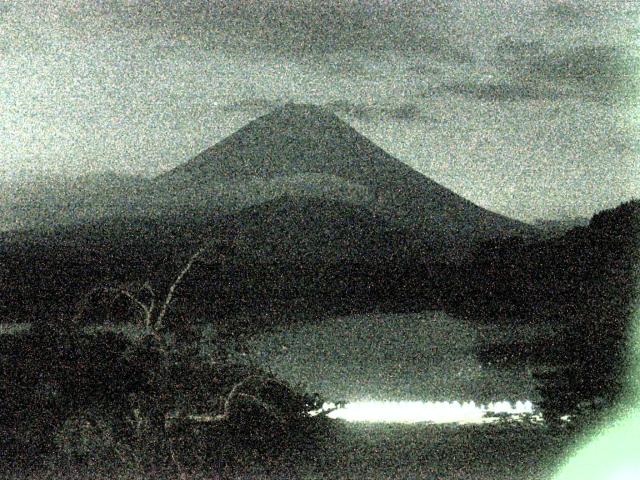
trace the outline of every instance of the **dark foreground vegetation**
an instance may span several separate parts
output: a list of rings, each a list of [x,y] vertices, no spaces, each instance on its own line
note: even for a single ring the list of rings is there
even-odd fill
[[[580,411],[586,407],[605,410],[620,398],[628,369],[629,332],[640,269],[640,201],[630,201],[616,208],[595,214],[588,226],[573,228],[562,236],[536,242],[514,239],[484,244],[479,248],[474,260],[461,270],[452,306],[455,312],[481,321],[487,318],[501,320],[506,328],[516,328],[524,323],[560,326],[561,334],[540,343],[520,341],[509,344],[489,345],[478,354],[483,362],[496,364],[527,363],[533,367],[543,401],[541,406],[549,419]]]
[[[308,412],[317,407],[318,399],[279,380],[273,375],[254,366],[232,361],[222,344],[204,356],[194,335],[186,342],[169,332],[149,331],[134,336],[100,330],[89,333],[79,328],[51,325],[32,328],[30,332],[1,336],[0,433],[0,472],[22,478],[47,470],[55,478],[70,478],[76,475],[109,478],[121,474],[172,478],[195,471],[217,478],[231,477],[252,463],[267,469],[294,453],[302,455],[311,450],[318,435],[327,430],[324,418],[310,416]]]

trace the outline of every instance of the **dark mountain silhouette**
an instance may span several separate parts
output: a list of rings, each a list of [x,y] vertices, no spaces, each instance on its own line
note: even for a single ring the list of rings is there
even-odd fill
[[[594,215],[587,226],[573,228],[559,237],[529,243],[520,241],[496,241],[479,246],[473,260],[451,272],[451,281],[457,285],[448,299],[450,310],[480,321],[502,319],[509,328],[518,328],[518,323],[542,323],[552,325],[559,333],[543,342],[531,343],[524,340],[509,344],[490,345],[480,353],[481,360],[491,364],[520,362],[541,367],[541,393],[546,414],[568,414],[583,400],[605,399],[611,404],[621,392],[628,361],[624,353],[628,352],[635,303],[637,299],[637,283],[640,278],[640,201],[633,200]]]
[[[326,260],[364,258],[379,259],[411,254],[427,255],[429,244],[401,225],[356,204],[312,195],[286,195],[229,213],[214,211],[196,214],[192,212],[159,218],[149,217],[111,218],[60,226],[46,230],[38,229],[4,233],[0,237],[0,251],[16,250],[23,251],[40,248],[53,248],[81,252],[98,249],[105,252],[116,250],[124,244],[129,249],[138,243],[141,247],[169,245],[187,252],[195,246],[217,241],[234,242],[237,246],[236,253],[244,258],[266,259],[273,262],[294,259]]]
[[[465,287],[460,289],[458,307],[462,311],[482,317],[529,318],[536,317],[575,318],[577,310],[587,315],[583,310],[594,311],[604,297],[612,301],[616,295],[628,296],[640,261],[640,202],[633,200],[613,209],[605,210],[594,215],[587,226],[572,228],[560,237],[528,242],[517,239],[497,240],[478,244],[472,260],[457,270]]]
[[[306,196],[285,195],[277,199],[244,209],[238,213],[229,217],[230,222],[239,226],[237,231],[243,254],[258,259],[268,258],[274,261],[296,260],[301,263],[307,261],[336,261],[355,260],[384,261],[409,255],[426,254],[428,245],[405,228],[360,206],[339,201]]]
[[[176,196],[195,191],[202,192],[223,181],[236,183],[252,179],[275,181],[285,178],[303,178],[308,175],[339,179],[367,193],[358,201],[413,230],[438,245],[450,245],[532,231],[527,225],[483,209],[436,183],[385,152],[336,116],[318,107],[311,105],[288,104],[257,119],[185,164],[157,178],[154,183],[156,191],[173,192]]]
[[[188,215],[194,217],[206,215],[210,212],[230,212],[286,195],[316,196],[361,205],[425,238],[441,255],[462,258],[474,241],[535,232],[532,227],[481,208],[426,177],[382,150],[332,113],[311,105],[288,104],[255,120],[185,164],[152,180],[111,175],[94,176],[30,186],[30,192],[18,192],[17,200],[5,215],[5,229],[14,228],[46,230],[57,224],[68,224],[112,218],[153,218],[160,220],[168,216]]]
[[[121,215],[131,210],[145,191],[148,179],[138,176],[104,172],[72,177],[63,177],[52,175],[37,176],[21,181],[7,182],[0,185],[0,232],[23,230],[47,230],[56,225],[81,223],[115,215]]]

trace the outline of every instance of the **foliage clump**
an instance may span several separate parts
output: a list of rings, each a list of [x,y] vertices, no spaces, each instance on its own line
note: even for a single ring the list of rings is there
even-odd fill
[[[171,286],[163,303],[156,302],[155,292],[146,286],[137,292],[146,292],[148,303],[121,287],[110,287],[101,291],[122,294],[138,305],[140,322],[130,335],[102,329],[86,330],[77,316],[69,323],[37,325],[26,334],[1,336],[0,433],[4,460],[12,462],[8,467],[24,468],[36,458],[53,455],[62,466],[104,469],[125,465],[128,470],[204,468],[220,469],[249,455],[273,459],[285,452],[308,445],[314,421],[308,412],[316,406],[313,398],[254,365],[232,362],[229,348],[218,342],[213,354],[203,356],[200,347],[201,331],[194,325],[167,318],[171,299],[179,280],[188,272],[186,267]]]

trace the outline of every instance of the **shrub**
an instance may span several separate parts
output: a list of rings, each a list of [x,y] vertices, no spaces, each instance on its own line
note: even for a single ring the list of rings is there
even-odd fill
[[[111,417],[103,414],[98,409],[85,409],[67,418],[56,432],[54,436],[54,444],[64,460],[72,465],[79,462],[95,464],[102,464],[111,463],[124,453],[125,447],[118,438]]]
[[[100,406],[106,410],[123,412],[127,408],[128,394],[145,384],[145,373],[139,366],[124,359],[123,354],[130,346],[130,342],[122,335],[108,332],[95,335],[57,330],[47,326],[32,329],[29,333],[10,337],[0,337],[2,343],[0,397],[1,408],[0,419],[0,434],[6,446],[17,454],[23,452],[25,456],[34,458],[52,448],[54,432],[70,417],[85,409]],[[113,417],[122,419],[119,430],[123,429],[124,416],[120,414]]]
[[[600,368],[586,360],[553,370],[533,375],[537,381],[537,389],[541,397],[539,407],[546,421],[552,425],[558,424],[562,416],[569,415],[579,420],[585,423],[598,419],[602,412],[608,407],[612,406],[619,398],[622,388],[622,376],[613,368]]]

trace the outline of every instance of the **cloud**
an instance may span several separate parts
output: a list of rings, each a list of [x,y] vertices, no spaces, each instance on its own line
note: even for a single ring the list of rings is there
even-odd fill
[[[275,100],[262,97],[257,97],[255,98],[249,98],[236,101],[225,104],[222,108],[223,111],[230,113],[239,113],[237,112],[256,114],[272,110],[286,103],[284,100]]]
[[[376,116],[376,108],[372,105],[367,105],[346,100],[336,100],[323,104],[324,108],[336,114],[343,115],[365,121],[372,121]]]
[[[440,76],[443,72],[443,68],[439,65],[431,63],[425,63],[424,61],[420,60],[411,65],[405,70],[408,72],[417,74],[421,76]]]
[[[589,19],[594,12],[589,12],[584,5],[571,4],[565,0],[559,1],[550,1],[543,13],[548,17],[561,22],[574,23],[581,22]]]
[[[380,111],[382,114],[387,116],[395,120],[404,121],[411,121],[419,119],[421,115],[421,112],[419,108],[416,104],[407,102],[401,104],[389,107],[382,107]]]
[[[433,35],[422,39],[424,43],[414,50],[418,53],[421,53],[425,56],[455,63],[469,63],[474,60],[474,56],[470,48],[464,45],[457,45],[444,36]]]
[[[385,120],[390,120],[398,122],[410,122],[439,123],[439,120],[434,117],[425,114],[417,103],[409,102],[400,102],[396,104],[384,103],[362,103],[345,100],[336,100],[323,104],[325,108],[336,114],[363,121],[370,122]]]
[[[371,77],[373,73],[370,65],[369,65],[363,60],[352,55],[346,54],[348,55],[326,55],[321,58],[313,59],[316,64],[321,64],[328,73],[334,75],[341,75],[365,77]]]
[[[471,59],[470,51],[452,35],[452,22],[447,1],[439,0],[369,0],[363,1],[341,0],[226,0],[193,0],[186,2],[174,2],[155,0],[140,2],[125,2],[121,0],[105,0],[101,2],[84,3],[69,9],[61,16],[67,19],[68,25],[81,33],[96,34],[95,27],[116,30],[144,29],[199,45],[203,48],[260,52],[264,51],[273,52],[291,57],[313,57],[319,60],[340,52],[357,52],[373,54],[383,51],[406,53],[412,52],[453,62],[465,62]]]
[[[561,92],[565,95],[605,102],[618,99],[629,99],[638,94],[638,79],[640,59],[630,46],[626,48],[620,45],[586,44],[568,47],[547,45],[540,41],[533,41],[506,37],[496,45],[494,59],[496,68],[505,72],[514,78],[513,84],[503,91],[508,99],[511,95],[511,87],[522,91],[525,97],[541,95],[546,91],[552,96],[556,96]]]
[[[589,1],[579,0],[549,0],[541,12],[543,18],[556,22],[557,26],[573,28],[588,25],[596,27],[606,25],[608,21],[612,19],[630,17],[638,14],[638,7],[637,2],[631,1],[610,1],[606,0],[602,1],[594,0]]]
[[[2,19],[2,17],[10,12],[14,7],[13,5],[6,3],[2,2],[4,3],[0,3],[0,19]]]
[[[566,49],[561,49],[550,52],[542,58],[532,63],[534,70],[549,78],[563,80],[567,79],[585,82],[593,82],[612,81],[617,82],[626,80],[638,70],[638,59],[618,46],[596,45],[587,45]]]
[[[509,81],[505,80],[494,82],[484,82],[464,81],[446,84],[439,88],[443,91],[459,95],[469,95],[483,101],[496,102],[508,102],[534,100],[551,97],[551,92],[545,90],[538,85],[532,82]]]
[[[410,102],[406,102],[395,104],[370,104],[355,102],[348,100],[335,100],[322,104],[323,108],[333,113],[364,121],[373,121],[382,119],[406,122],[421,120],[429,121],[429,118],[423,115],[418,105]],[[255,97],[231,102],[224,105],[221,110],[230,113],[248,113],[258,115],[270,111],[283,105],[288,101],[284,99],[270,99],[262,97]]]
[[[542,41],[517,38],[510,36],[506,36],[499,41],[495,47],[492,58],[494,66],[497,70],[503,72],[507,75],[529,81],[534,81],[540,78],[539,72],[536,72],[536,65],[544,64],[547,60],[548,52],[547,47]]]
[[[546,54],[543,58],[535,60],[531,65],[533,72],[548,80],[573,84],[583,89],[584,94],[598,100],[630,99],[638,95],[638,78],[640,63],[640,58],[629,50],[624,49],[619,46],[601,45],[586,45],[567,49],[557,49]]]
[[[3,2],[0,0],[0,53],[4,55],[13,55],[28,50],[41,52],[51,50],[51,42],[45,29],[40,30],[35,27],[33,19],[29,22],[17,4]]]
[[[498,59],[504,61],[515,60],[520,61],[535,57],[543,53],[545,49],[544,43],[539,40],[532,40],[514,37],[509,35],[502,38],[497,44],[495,49]]]

